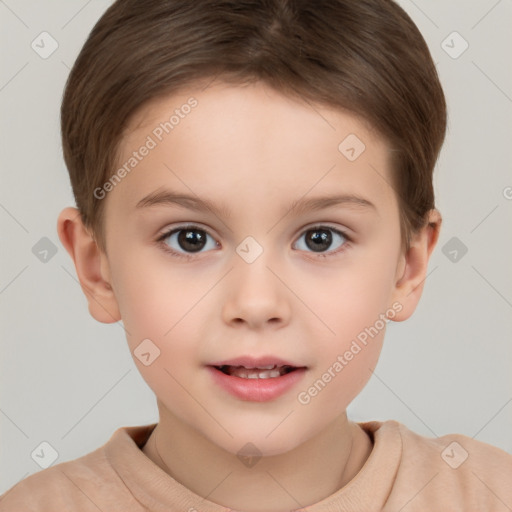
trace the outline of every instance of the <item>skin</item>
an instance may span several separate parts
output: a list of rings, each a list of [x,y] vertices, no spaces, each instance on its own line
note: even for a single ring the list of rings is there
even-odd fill
[[[413,313],[422,293],[429,258],[438,238],[441,218],[436,209],[429,212],[429,224],[413,237],[409,251],[402,251],[398,205],[392,182],[386,142],[360,119],[346,112],[286,97],[260,83],[240,87],[218,82],[205,89],[191,88],[184,93],[152,101],[134,117],[123,140],[120,162],[125,162],[161,122],[194,95],[199,104],[105,197],[106,252],[100,251],[90,231],[83,226],[76,208],[64,208],[58,219],[58,235],[73,260],[93,318],[103,323],[123,320],[131,353],[148,337],[162,352],[148,367],[134,357],[135,364],[156,396],[161,419],[142,451],[161,468],[197,494],[224,506],[249,512],[290,510],[321,501],[355,477],[371,453],[372,443],[366,433],[346,417],[346,408],[368,381],[381,351],[384,328],[306,405],[296,398],[326,372],[363,329],[372,325],[395,304],[394,321],[404,321]],[[230,395],[214,384],[205,364],[243,355],[273,355],[308,369],[295,388],[268,403],[244,401]],[[231,212],[230,216],[168,204],[135,209],[138,200],[161,187],[207,199]],[[202,250],[187,260],[165,252],[164,246],[186,254],[175,237],[155,243],[160,234],[192,222],[212,235]],[[335,194],[355,194],[372,202],[375,208],[345,203],[310,212],[289,211],[292,201]],[[307,231],[320,224],[346,232],[350,240],[332,235],[332,245],[317,253],[306,244]],[[355,134],[367,147],[352,163],[337,148],[348,134]],[[264,250],[253,263],[246,263],[235,250],[247,236],[252,236]],[[263,454],[255,466],[246,468],[235,454],[249,441]]]

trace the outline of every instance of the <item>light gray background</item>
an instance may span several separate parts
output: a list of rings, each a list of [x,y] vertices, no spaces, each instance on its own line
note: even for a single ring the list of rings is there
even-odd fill
[[[0,0],[2,63],[0,79],[2,186],[0,192],[1,253],[0,296],[1,314],[0,493],[41,468],[30,456],[43,440],[51,444],[59,454],[55,464],[89,453],[107,441],[117,427],[152,423],[158,420],[155,396],[139,375],[129,352],[121,325],[98,324],[88,313],[86,300],[76,279],[75,269],[56,234],[56,220],[61,209],[74,203],[61,152],[59,129],[59,107],[66,77],[88,33],[111,2],[106,0]],[[512,8],[511,0],[401,0],[400,4],[407,10],[426,38],[438,67],[449,105],[449,133],[435,176],[437,203],[445,219],[440,242],[432,258],[423,298],[413,318],[403,324],[390,323],[382,356],[372,380],[348,410],[355,420],[396,419],[422,435],[439,436],[456,431],[512,452],[511,330],[512,326],[512,206],[511,171],[512,81],[510,61]],[[30,46],[42,31],[48,31],[60,46],[48,59],[42,59]],[[455,30],[469,43],[469,48],[455,60],[440,45]],[[42,237],[48,237],[58,248],[56,255],[43,264],[31,250]],[[441,250],[455,236],[469,248],[467,254],[454,263]],[[452,53],[462,47],[457,39],[446,40]]]

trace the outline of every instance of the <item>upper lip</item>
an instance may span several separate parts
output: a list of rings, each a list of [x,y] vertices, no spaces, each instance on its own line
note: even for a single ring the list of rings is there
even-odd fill
[[[277,366],[303,367],[292,362],[273,356],[251,357],[253,356],[241,356],[236,358],[215,362],[208,365],[211,366],[219,367],[224,366],[243,366],[247,368],[261,368],[266,366],[275,365]]]

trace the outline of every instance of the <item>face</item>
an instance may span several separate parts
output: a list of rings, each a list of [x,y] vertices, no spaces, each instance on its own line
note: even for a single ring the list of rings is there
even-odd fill
[[[219,83],[204,90],[199,89],[151,103],[132,123],[122,143],[121,165],[134,159],[105,197],[106,266],[137,368],[157,396],[161,414],[191,428],[220,447],[234,453],[251,441],[264,455],[283,453],[314,437],[336,420],[368,381],[380,353],[386,324],[402,307],[394,299],[395,285],[403,270],[398,205],[391,183],[387,144],[354,116],[339,111],[288,98],[261,84],[239,87]],[[234,367],[274,366],[256,380],[254,371]]]

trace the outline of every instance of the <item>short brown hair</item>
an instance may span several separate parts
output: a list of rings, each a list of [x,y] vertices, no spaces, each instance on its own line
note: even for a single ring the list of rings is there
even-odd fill
[[[76,202],[85,226],[91,230],[100,247],[106,251],[102,201],[92,193],[114,173],[123,132],[134,115],[149,100],[174,93],[201,79],[217,77],[235,85],[261,80],[281,92],[354,113],[367,121],[392,147],[393,186],[399,203],[403,245],[409,248],[410,235],[425,225],[427,212],[435,207],[432,175],[446,132],[446,104],[435,66],[423,37],[408,15],[393,0],[192,0],[117,0],[108,9],[93,28],[76,61],[66,83],[61,110],[62,146]]]

